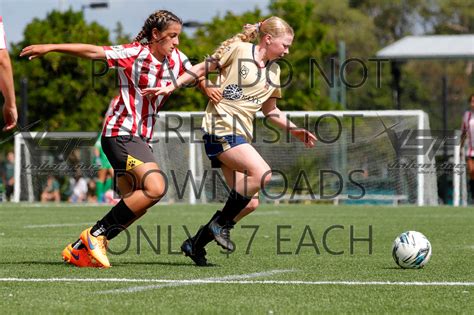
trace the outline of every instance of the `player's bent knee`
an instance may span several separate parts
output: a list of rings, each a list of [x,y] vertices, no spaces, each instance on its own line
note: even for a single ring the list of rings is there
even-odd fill
[[[272,173],[270,169],[269,169],[262,173],[262,175],[260,177],[260,185],[261,187],[265,187],[270,181],[271,179]]]
[[[158,200],[162,198],[165,194],[167,190],[166,187],[166,182],[160,174],[156,174],[156,175],[151,176],[146,180],[144,190],[144,194],[149,198],[154,200]]]
[[[245,210],[247,210],[249,213],[254,211],[259,205],[258,195],[257,197],[253,197],[249,203],[246,207]]]

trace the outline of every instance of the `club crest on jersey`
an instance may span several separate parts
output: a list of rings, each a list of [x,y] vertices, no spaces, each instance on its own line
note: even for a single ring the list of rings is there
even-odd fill
[[[111,46],[111,49],[118,53],[122,52],[124,50],[123,47],[124,46],[118,45],[114,45],[116,46]]]
[[[243,79],[247,79],[246,78],[250,70],[244,65],[243,64],[240,70],[240,74]]]

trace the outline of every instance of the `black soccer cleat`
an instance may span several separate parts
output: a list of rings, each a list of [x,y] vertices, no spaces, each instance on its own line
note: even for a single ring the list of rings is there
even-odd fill
[[[210,222],[208,228],[211,233],[216,241],[222,248],[231,252],[235,251],[235,247],[234,243],[230,240],[230,231],[233,227],[233,225],[231,224],[227,224],[223,226],[218,223],[217,218]]]
[[[206,252],[204,248],[195,248],[191,239],[186,239],[181,246],[181,250],[186,257],[190,257],[194,262],[197,266],[207,266]]]

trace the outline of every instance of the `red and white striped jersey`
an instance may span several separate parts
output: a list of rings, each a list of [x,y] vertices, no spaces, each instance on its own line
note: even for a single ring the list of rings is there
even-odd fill
[[[6,37],[3,24],[2,16],[0,16],[0,49],[6,49],[7,44],[6,43]]]
[[[139,43],[134,43],[118,46],[103,46],[108,66],[117,70],[120,92],[119,96],[113,99],[106,115],[102,135],[106,137],[123,136],[137,136],[149,142],[152,136],[157,113],[165,103],[167,96],[141,96],[140,91],[145,88],[150,87],[168,86],[188,69],[191,68],[191,64],[185,54],[176,49],[162,62],[158,61],[151,53],[148,47]]]
[[[467,136],[466,138],[467,148],[466,156],[470,157],[474,157],[474,116],[472,112],[470,111],[466,111],[463,116],[462,128],[461,128],[463,132],[466,132]]]

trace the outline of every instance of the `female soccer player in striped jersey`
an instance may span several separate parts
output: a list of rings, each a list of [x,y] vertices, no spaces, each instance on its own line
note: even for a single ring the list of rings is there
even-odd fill
[[[77,266],[110,267],[110,263],[106,253],[107,243],[123,230],[140,217],[152,206],[160,200],[166,190],[166,182],[154,157],[149,142],[152,136],[157,111],[162,107],[167,99],[166,95],[144,97],[140,92],[144,88],[170,85],[173,79],[183,74],[191,66],[187,57],[177,49],[183,22],[174,14],[163,9],[150,15],[132,44],[113,46],[97,46],[85,44],[50,44],[29,46],[23,49],[20,56],[28,56],[30,60],[54,51],[91,59],[105,59],[110,67],[118,70],[120,93],[112,102],[106,115],[101,140],[102,147],[118,178],[117,183],[122,199],[101,219],[93,226],[83,231],[77,241],[68,245],[62,252],[64,260]]]
[[[167,95],[183,84],[191,81],[194,75],[203,76],[208,71],[219,69],[220,73],[218,80],[223,97],[219,102],[212,101],[208,103],[202,126],[204,133],[205,148],[213,166],[221,168],[227,183],[232,190],[222,211],[218,211],[204,227],[198,230],[197,234],[183,243],[181,248],[184,254],[192,259],[198,265],[207,265],[205,245],[213,239],[226,250],[234,250],[234,245],[230,239],[229,231],[235,223],[254,210],[258,205],[257,193],[271,179],[271,171],[269,166],[256,150],[250,145],[253,126],[252,122],[257,111],[261,109],[266,117],[277,126],[290,132],[308,147],[314,147],[317,138],[307,130],[299,129],[284,116],[276,105],[276,100],[281,97],[280,84],[280,68],[275,61],[289,53],[294,35],[292,28],[281,18],[272,17],[262,22],[252,25],[246,25],[243,32],[225,41],[208,60],[193,67],[190,72],[185,74],[177,80],[177,84],[164,87],[144,89],[144,94]],[[254,45],[249,42],[259,38],[258,44]]]

